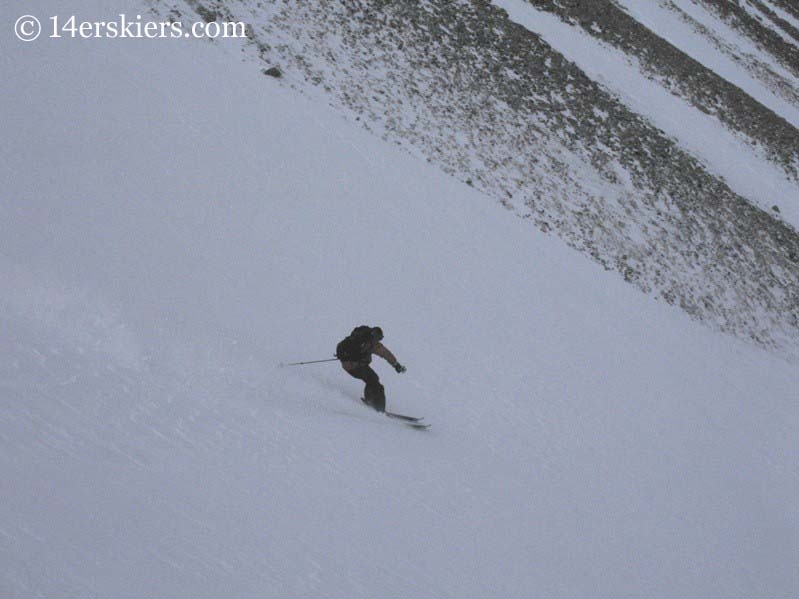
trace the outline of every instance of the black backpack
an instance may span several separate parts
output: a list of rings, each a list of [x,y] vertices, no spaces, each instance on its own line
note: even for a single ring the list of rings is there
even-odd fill
[[[364,325],[355,328],[348,337],[339,342],[336,348],[336,356],[339,360],[350,361],[359,361],[369,356],[372,348],[372,340],[371,327]]]

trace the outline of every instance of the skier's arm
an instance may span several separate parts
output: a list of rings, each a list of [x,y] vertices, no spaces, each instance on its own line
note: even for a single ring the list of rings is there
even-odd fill
[[[381,343],[377,342],[374,346],[372,350],[374,354],[379,356],[389,362],[392,366],[396,368],[398,362],[392,352]]]
[[[402,373],[406,371],[406,368],[399,363],[396,359],[394,355],[384,346],[378,342],[373,348],[373,353],[381,357],[390,363],[398,373]]]
[[[395,366],[398,364],[397,360],[387,347],[381,343],[377,342],[372,350],[372,353],[383,358],[387,362],[393,366]]]

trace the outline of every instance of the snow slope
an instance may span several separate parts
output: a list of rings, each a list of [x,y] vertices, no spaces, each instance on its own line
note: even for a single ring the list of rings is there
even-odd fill
[[[259,77],[218,46],[200,42],[40,40],[29,45],[2,38],[2,156],[0,336],[0,595],[7,597],[794,597],[799,589],[799,536],[796,368],[772,355],[698,326],[678,310],[656,302],[440,171],[361,130],[323,105]],[[326,358],[353,325],[381,324],[388,345],[409,370],[402,376],[377,363],[392,410],[426,416],[433,428],[422,433],[387,420],[359,405],[359,384],[331,364],[279,369],[280,361]],[[83,10],[96,19],[131,10],[129,5],[87,2]],[[30,13],[56,9],[31,2]]]

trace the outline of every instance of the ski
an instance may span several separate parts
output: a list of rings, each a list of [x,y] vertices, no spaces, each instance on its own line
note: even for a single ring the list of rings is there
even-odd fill
[[[428,424],[422,423],[423,417],[416,417],[385,411],[383,412],[388,418],[396,420],[411,427],[419,430],[423,430],[428,428],[432,425]],[[367,406],[372,407],[362,397],[361,400]]]
[[[396,419],[408,422],[420,422],[424,417],[416,417],[399,414],[386,411],[384,414],[390,418]]]
[[[427,430],[432,425],[428,424],[425,424],[417,422],[402,421],[402,423],[410,427],[411,428],[418,430]]]
[[[419,430],[424,430],[430,427],[432,425],[419,422],[423,419],[420,416],[419,418],[410,416],[393,413],[389,412],[385,412],[385,415],[390,418],[398,421],[412,428]]]
[[[418,430],[425,430],[427,429],[432,425],[412,420],[399,419],[393,418],[399,423]]]

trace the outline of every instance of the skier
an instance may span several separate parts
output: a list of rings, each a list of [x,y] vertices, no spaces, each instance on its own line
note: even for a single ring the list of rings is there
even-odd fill
[[[343,369],[354,378],[364,381],[365,385],[363,402],[380,412],[385,412],[385,392],[377,374],[370,366],[372,354],[377,355],[389,362],[398,374],[405,372],[406,368],[400,364],[392,353],[381,342],[383,338],[382,328],[363,325],[354,329],[351,334],[337,345],[336,356],[340,361]]]

